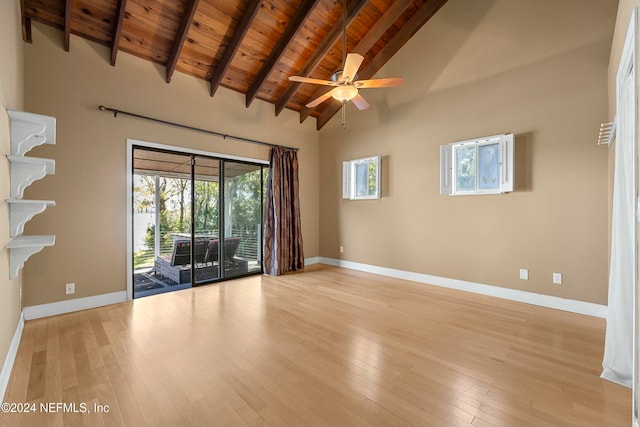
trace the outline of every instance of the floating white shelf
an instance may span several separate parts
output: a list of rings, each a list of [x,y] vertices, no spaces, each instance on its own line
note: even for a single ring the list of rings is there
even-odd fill
[[[23,156],[33,148],[43,144],[56,144],[56,119],[53,117],[19,111],[7,110],[11,125],[11,155],[6,155],[11,164],[10,184],[11,190],[11,198],[6,200],[9,207],[9,230],[10,236],[15,238],[5,246],[9,249],[10,265],[10,270],[9,274],[11,279],[17,277],[19,271],[30,256],[40,251],[46,246],[53,246],[55,241],[55,235],[21,236],[25,224],[36,215],[43,212],[50,206],[55,206],[55,202],[48,200],[22,200],[25,189],[35,181],[55,173],[55,160]]]
[[[55,173],[55,160],[49,159],[31,157],[27,157],[10,155],[6,157],[11,161],[11,197],[14,199],[21,199],[26,188],[35,181],[41,179],[48,174],[51,175]]]
[[[6,110],[11,120],[11,155],[22,156],[36,146],[44,144],[55,144],[56,134],[56,119],[53,117],[20,111]]]
[[[10,251],[10,279],[17,277],[19,270],[23,267],[26,260],[32,255],[42,250],[46,246],[53,246],[55,242],[55,235],[36,235],[32,236],[19,236],[10,241],[6,246]]]
[[[55,202],[50,200],[33,200],[11,199],[6,200],[9,206],[9,211],[10,227],[9,231],[10,237],[15,237],[20,235],[23,233],[25,224],[36,215],[45,211],[48,206],[55,206]]]

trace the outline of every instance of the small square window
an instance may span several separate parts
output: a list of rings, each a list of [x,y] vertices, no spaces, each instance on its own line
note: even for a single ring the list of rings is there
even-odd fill
[[[343,162],[343,198],[352,200],[380,198],[380,155],[371,157],[347,161]]]
[[[452,143],[441,147],[440,169],[441,173],[441,194],[456,195],[485,194],[495,194],[513,191],[513,134],[505,134]]]

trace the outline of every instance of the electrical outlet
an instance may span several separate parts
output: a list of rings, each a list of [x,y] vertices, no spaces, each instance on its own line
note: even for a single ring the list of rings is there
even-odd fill
[[[556,284],[562,284],[562,274],[560,273],[553,273],[553,283]]]
[[[344,253],[344,249],[343,246],[340,246],[339,251],[340,249],[340,253]]]
[[[519,276],[521,280],[528,280],[529,278],[529,274],[528,269],[520,269],[520,274]]]
[[[76,293],[75,292],[75,283],[67,283],[66,286],[65,291],[67,295]]]

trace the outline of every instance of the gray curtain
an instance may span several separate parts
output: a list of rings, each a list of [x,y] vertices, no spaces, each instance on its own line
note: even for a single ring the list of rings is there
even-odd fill
[[[264,220],[264,272],[271,275],[280,275],[290,271],[300,270],[304,268],[304,260],[300,213],[297,151],[279,147],[275,147],[271,149],[270,160],[270,169],[268,177]]]

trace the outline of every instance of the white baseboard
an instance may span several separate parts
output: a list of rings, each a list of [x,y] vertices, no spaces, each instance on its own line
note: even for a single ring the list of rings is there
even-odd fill
[[[21,338],[24,325],[24,315],[21,313],[14,335],[0,373],[0,402],[4,402],[4,399],[17,353]]]
[[[325,264],[407,280],[480,294],[515,301],[596,317],[606,318],[607,306],[593,303],[534,293],[478,283],[406,271],[336,259],[324,257],[319,257],[319,262]]]
[[[50,316],[68,313],[122,302],[127,300],[126,291],[120,291],[111,293],[92,296],[33,306],[25,307],[23,309],[24,320],[30,320]]]
[[[313,257],[309,258],[305,258],[305,266],[317,264],[321,262],[321,257]]]

